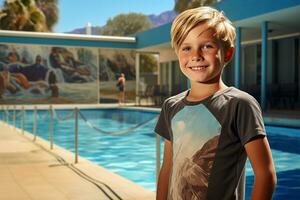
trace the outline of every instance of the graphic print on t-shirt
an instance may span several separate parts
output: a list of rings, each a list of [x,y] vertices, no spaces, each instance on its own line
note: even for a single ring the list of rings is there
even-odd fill
[[[196,200],[206,199],[206,195],[208,186],[208,180],[213,164],[221,130],[221,125],[208,109],[202,104],[191,106],[185,107],[175,115],[171,122],[173,135],[173,165],[172,174],[170,182],[170,186],[169,199],[176,200],[191,200],[198,199]]]

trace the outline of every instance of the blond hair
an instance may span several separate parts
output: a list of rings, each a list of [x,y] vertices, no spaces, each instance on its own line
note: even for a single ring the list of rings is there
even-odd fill
[[[179,48],[191,30],[201,23],[204,23],[215,30],[215,37],[221,41],[225,50],[230,47],[234,47],[234,41],[236,36],[235,29],[231,22],[224,14],[224,13],[210,7],[203,7],[205,6],[187,10],[178,15],[175,19],[172,24],[171,31],[171,42],[172,46],[175,50],[177,52]]]

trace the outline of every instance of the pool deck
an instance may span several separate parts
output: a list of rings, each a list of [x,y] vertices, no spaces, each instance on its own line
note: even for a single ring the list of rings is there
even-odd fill
[[[0,121],[0,199],[11,200],[54,200],[97,200],[95,199],[104,200],[108,199],[117,200],[155,200],[155,192],[147,190],[140,186],[91,162],[83,158],[79,157],[79,162],[74,165],[74,154],[58,146],[54,145],[52,150],[50,150],[49,142],[39,138],[33,143],[33,135],[27,132],[22,133],[19,129],[16,129]]]

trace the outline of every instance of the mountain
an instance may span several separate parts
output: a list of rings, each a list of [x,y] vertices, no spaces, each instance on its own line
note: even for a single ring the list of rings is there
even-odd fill
[[[85,27],[83,28],[78,28],[68,32],[64,32],[66,33],[77,34],[86,34],[86,29]],[[94,26],[92,26],[92,35],[99,35],[99,33],[102,27]]]
[[[176,12],[172,10],[170,11],[166,11],[158,15],[148,15],[149,20],[152,22],[154,27],[155,27],[171,22],[176,16]],[[86,34],[86,30],[85,27],[83,28],[78,28],[71,31],[65,33],[78,34]],[[92,26],[92,35],[99,35],[100,30],[104,27],[94,26]]]
[[[158,15],[148,15],[148,17],[153,24],[154,26],[155,27],[171,22],[176,16],[177,15],[175,11],[173,10],[169,11],[166,11]]]

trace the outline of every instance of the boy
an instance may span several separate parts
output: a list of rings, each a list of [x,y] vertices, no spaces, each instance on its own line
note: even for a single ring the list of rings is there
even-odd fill
[[[245,163],[248,155],[255,175],[255,179],[251,200],[260,200],[271,199],[276,181],[275,170],[269,145],[265,133],[263,121],[259,105],[253,97],[233,87],[228,87],[221,81],[221,75],[224,67],[232,58],[234,51],[235,29],[223,13],[209,7],[200,7],[185,11],[176,17],[172,25],[171,33],[173,46],[178,57],[182,73],[190,80],[191,86],[190,90],[169,98],[164,103],[155,131],[166,139],[164,149],[164,158],[158,181],[157,200],[169,199],[174,200],[221,200],[244,199],[245,171]]]

